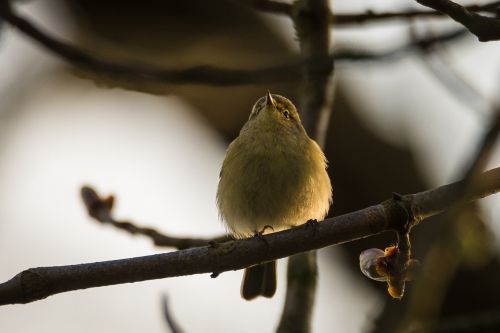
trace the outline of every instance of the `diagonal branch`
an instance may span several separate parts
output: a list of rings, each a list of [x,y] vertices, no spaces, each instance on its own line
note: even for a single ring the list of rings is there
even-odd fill
[[[208,245],[214,242],[224,242],[232,239],[229,235],[224,235],[214,238],[207,239],[201,238],[188,238],[174,237],[163,234],[152,228],[138,226],[128,221],[119,221],[114,218],[112,211],[114,200],[113,196],[102,198],[97,194],[95,190],[88,186],[84,186],[81,190],[81,196],[89,215],[97,221],[104,224],[108,224],[134,235],[142,235],[150,238],[155,245],[163,247],[172,247],[180,250],[195,247],[199,247]]]
[[[422,62],[428,70],[445,89],[455,98],[461,103],[467,105],[469,110],[481,118],[485,116],[484,111],[489,103],[485,97],[472,83],[465,79],[458,69],[454,67],[448,56],[447,49],[441,44],[436,44],[428,46],[423,45],[419,49]],[[411,25],[411,34],[415,39],[417,36],[415,26]],[[464,27],[462,29],[468,32]]]
[[[344,243],[377,234],[384,231],[399,229],[401,207],[391,199],[376,205],[326,220],[316,225],[314,231],[306,225],[263,236],[265,242],[258,238],[252,238],[161,254],[117,260],[74,265],[32,268],[19,273],[10,280],[0,285],[0,305],[32,302],[56,294],[75,290],[155,279],[213,272],[217,273],[245,268],[249,266],[336,244]],[[463,187],[462,181],[430,190],[405,196],[415,217],[419,221],[448,209],[456,200],[456,191]],[[496,193],[500,191],[500,167],[478,175],[466,197],[465,201],[472,201]]]
[[[441,17],[446,17],[447,13],[434,10],[407,10],[409,11],[395,12],[382,12],[378,13],[371,11],[367,11],[366,13],[346,14],[334,14],[331,12],[328,13],[330,23],[336,26],[376,22],[391,20],[404,20],[416,18]],[[268,13],[284,15],[292,17],[294,10],[294,5],[292,4],[278,1],[264,0],[246,0],[245,2],[257,10]],[[493,14],[497,14],[500,1],[493,1],[493,2],[481,5],[472,5],[464,7],[467,10],[471,12],[487,12]]]
[[[384,12],[376,13],[371,11],[361,14],[339,14],[333,15],[332,21],[335,26],[377,22],[391,20],[405,20],[417,18],[426,18],[439,17],[443,18],[447,16],[445,13],[433,10],[428,10],[424,11],[418,10],[408,10],[410,11],[398,12]],[[465,7],[468,10],[472,12],[486,12],[496,14],[500,5],[500,1],[494,1],[494,2],[482,5],[473,5]]]
[[[303,69],[307,67],[312,68],[318,73],[331,69],[333,61],[373,61],[390,59],[412,51],[421,46],[427,47],[434,44],[452,41],[464,35],[465,29],[436,36],[425,37],[386,51],[381,53],[376,53],[357,50],[343,50],[320,59],[316,58],[303,60],[298,62],[285,65],[248,70],[223,68],[209,65],[201,65],[179,69],[166,69],[139,63],[117,63],[110,60],[101,59],[91,54],[54,37],[42,30],[33,23],[12,11],[7,2],[0,2],[0,16],[17,29],[31,39],[66,62],[81,69],[116,78],[135,81],[180,84],[202,84],[218,86],[261,84],[298,80],[303,78]]]
[[[479,41],[485,42],[489,41],[500,40],[500,19],[492,17],[489,17],[475,13],[468,9],[450,0],[415,0],[422,5],[433,9],[447,15],[468,29],[472,33],[478,37]]]
[[[280,82],[285,77],[291,80],[301,78],[301,63],[248,70],[224,68],[208,65],[201,65],[180,69],[161,69],[147,64],[127,63],[117,63],[111,60],[102,59],[58,39],[45,32],[27,19],[20,16],[12,10],[7,1],[0,1],[0,15],[4,20],[34,41],[72,65],[87,70],[123,79],[178,84],[205,84],[220,86],[267,83]]]

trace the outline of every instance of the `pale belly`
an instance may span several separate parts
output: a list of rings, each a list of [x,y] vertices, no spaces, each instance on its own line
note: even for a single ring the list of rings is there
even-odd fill
[[[322,220],[327,212],[331,196],[331,188],[329,179],[324,166],[324,162],[319,165],[313,159],[298,155],[286,156],[257,156],[245,155],[245,158],[229,160],[230,165],[225,166],[224,173],[221,177],[218,194],[218,202],[221,215],[224,221],[232,233],[237,237],[247,237],[263,230],[266,226],[270,226],[277,231],[304,223],[311,219]]]

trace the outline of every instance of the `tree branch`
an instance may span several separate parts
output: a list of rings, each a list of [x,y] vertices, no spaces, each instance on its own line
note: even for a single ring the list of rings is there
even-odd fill
[[[376,13],[371,11],[361,14],[337,14],[332,16],[332,22],[335,26],[342,25],[347,25],[385,21],[390,20],[403,20],[428,17],[445,17],[446,14],[442,12],[431,10],[431,11],[409,10],[411,11],[399,12],[388,12]],[[496,14],[500,5],[500,1],[494,1],[494,2],[482,5],[473,5],[465,7],[468,10],[472,12],[487,12]]]
[[[165,322],[170,330],[171,333],[182,333],[185,331],[184,330],[180,328],[176,321],[173,317],[171,313],[168,301],[168,297],[165,295],[163,295],[161,300],[162,304],[162,310],[165,321]]]
[[[436,10],[451,17],[451,18],[464,26],[472,33],[478,37],[479,41],[486,42],[500,39],[500,19],[485,16],[475,13],[463,6],[449,0],[415,0],[422,5]]]
[[[420,10],[410,10],[405,12],[390,12],[376,13],[371,11],[361,14],[338,14],[332,15],[332,22],[335,26],[342,25],[361,24],[359,23],[385,22],[388,20],[406,20],[415,18],[436,17],[445,17],[446,13],[433,10],[428,10],[424,11]],[[496,14],[500,5],[500,1],[496,1],[482,5],[473,5],[465,7],[468,10],[472,12],[484,12]]]
[[[214,238],[207,239],[201,238],[188,238],[174,237],[163,234],[154,229],[150,228],[137,226],[131,222],[127,221],[118,221],[113,217],[112,210],[114,203],[114,196],[109,196],[103,199],[97,194],[95,190],[88,186],[84,186],[81,190],[81,196],[89,215],[97,221],[104,224],[108,224],[132,234],[142,235],[150,238],[155,245],[163,247],[172,247],[178,249],[185,249],[195,247],[199,247],[208,245],[214,242],[224,242],[232,239],[229,235],[224,235]]]
[[[460,29],[434,36],[429,36],[420,38],[416,38],[405,44],[384,52],[376,53],[362,51],[348,50],[343,51],[341,50],[336,52],[332,59],[337,64],[340,62],[377,61],[394,60],[394,59],[405,55],[416,50],[427,49],[434,45],[447,43],[455,41],[467,35],[469,31],[461,27]]]
[[[242,69],[236,69],[222,68],[209,65],[200,65],[182,69],[161,69],[146,64],[128,63],[119,64],[113,61],[100,59],[87,52],[83,51],[60,40],[45,32],[27,19],[20,16],[13,11],[6,1],[0,1],[0,16],[11,25],[40,45],[74,66],[87,70],[123,79],[178,84],[206,84],[220,86],[267,83],[280,82],[285,78],[289,80],[300,79],[302,63],[296,63],[288,65],[246,70]]]
[[[0,284],[0,305],[32,302],[59,293],[82,289],[171,277],[214,272],[218,273],[245,268],[249,266],[336,244],[343,243],[370,236],[389,230],[397,230],[401,221],[401,206],[392,200],[388,200],[377,205],[336,217],[327,219],[317,225],[314,231],[306,225],[263,236],[265,242],[258,238],[252,238],[161,254],[117,260],[64,266],[30,268],[20,273],[7,282]],[[455,192],[463,186],[460,182],[421,192],[404,196],[418,221],[439,213],[450,207],[456,198]],[[500,190],[500,168],[496,168],[480,175],[465,199],[471,201],[496,193]]]
[[[311,322],[315,301],[318,273],[316,251],[311,251],[290,257],[288,261],[287,274],[287,289],[285,303],[277,331],[279,333],[307,333],[311,331]],[[300,107],[303,125],[310,137],[317,141],[320,146],[324,148],[332,105],[334,88],[333,83],[333,61],[323,63],[322,69],[318,71],[316,62],[308,62],[304,67],[304,76],[301,84]],[[331,44],[329,17],[330,9],[328,0],[300,0],[294,2],[294,12],[292,17],[300,45],[301,52],[304,59],[317,59],[329,59]]]
[[[467,105],[469,110],[474,113],[480,118],[485,118],[484,112],[489,102],[477,88],[470,82],[452,65],[452,61],[447,56],[447,49],[441,44],[434,44],[429,46],[423,46],[419,48],[422,62],[428,70],[445,89],[460,103]],[[415,39],[417,36],[415,26],[411,24],[411,34]],[[463,30],[468,31],[464,27]]]
[[[439,36],[426,37],[381,53],[376,53],[357,50],[343,50],[322,58],[306,59],[302,61],[286,65],[247,70],[222,68],[209,65],[202,65],[181,69],[164,69],[144,64],[132,63],[117,63],[111,60],[103,60],[58,39],[43,31],[28,20],[18,15],[11,10],[7,2],[0,2],[0,17],[2,17],[14,27],[37,43],[73,66],[102,75],[107,75],[117,78],[135,81],[168,83],[173,84],[204,84],[218,86],[223,86],[253,84],[261,84],[302,79],[304,67],[313,68],[316,73],[331,70],[333,61],[370,61],[383,60],[402,55],[413,50],[418,47],[425,46],[452,41],[465,34],[466,30],[443,34]]]
[[[443,12],[432,10],[423,11],[419,10],[408,10],[410,11],[398,12],[386,12],[376,13],[372,11],[367,11],[366,13],[346,14],[334,14],[330,11],[328,14],[330,22],[336,26],[377,22],[391,20],[401,20],[425,17],[446,17],[447,14]],[[262,0],[246,0],[247,3],[257,10],[269,13],[285,15],[291,17],[293,14],[293,4],[276,1]],[[496,1],[482,5],[472,5],[464,7],[467,10],[473,12],[488,12],[493,14],[497,14],[500,1]]]

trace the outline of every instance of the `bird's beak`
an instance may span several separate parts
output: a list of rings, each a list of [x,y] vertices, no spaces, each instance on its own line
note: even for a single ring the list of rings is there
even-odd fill
[[[273,106],[273,107],[275,106],[275,102],[273,98],[272,97],[271,93],[270,93],[268,89],[268,92],[266,96],[266,105],[269,106]]]

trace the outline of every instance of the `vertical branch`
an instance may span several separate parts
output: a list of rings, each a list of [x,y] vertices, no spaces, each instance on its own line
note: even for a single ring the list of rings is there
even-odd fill
[[[311,327],[312,311],[314,306],[317,281],[317,261],[316,250],[299,254],[290,257],[288,262],[287,283],[287,289],[286,298],[282,315],[277,331],[279,333],[303,333],[311,331]]]
[[[330,48],[329,5],[328,0],[298,0],[294,3],[293,18],[295,27],[300,43],[303,58],[313,60],[308,61],[304,69],[304,78],[302,84],[300,107],[303,124],[311,138],[315,139],[322,148],[324,148],[332,101],[332,82],[333,64],[329,55]],[[288,264],[286,300],[277,333],[294,332],[303,333],[311,331],[311,321],[315,298],[317,279],[317,266],[316,252],[312,251],[290,257]]]
[[[304,59],[310,59],[305,66],[301,95],[300,108],[302,115],[303,124],[309,135],[323,148],[325,143],[327,126],[329,121],[330,112],[333,96],[332,92],[333,86],[332,82],[333,62],[329,56],[330,48],[329,5],[328,0],[300,0],[295,3],[295,12],[294,21],[295,27],[300,43],[301,51]]]

